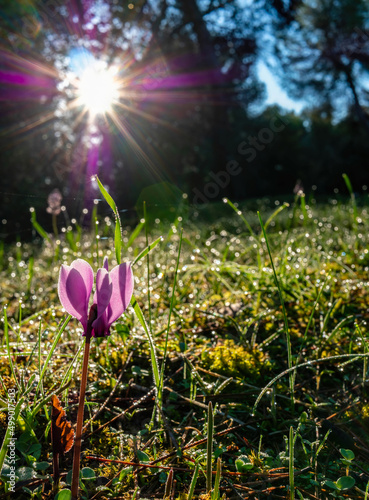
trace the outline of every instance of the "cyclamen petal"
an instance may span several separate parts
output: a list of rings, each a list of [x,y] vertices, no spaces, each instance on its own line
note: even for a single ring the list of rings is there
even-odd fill
[[[58,290],[60,300],[65,310],[81,322],[86,333],[88,317],[88,304],[92,289],[93,283],[93,271],[89,264],[81,259],[78,259],[69,266],[63,264],[60,271]]]
[[[96,302],[97,306],[98,318],[104,313],[108,306],[110,302],[112,295],[113,287],[111,279],[109,273],[106,269],[102,268],[97,271],[96,280]]]
[[[130,263],[124,263],[117,266],[109,272],[113,287],[113,291],[109,306],[108,317],[108,322],[110,325],[120,317],[127,308],[131,300],[133,292],[134,280]]]
[[[103,264],[103,268],[105,268],[108,272],[109,268],[108,263],[108,259],[106,255],[104,258]]]
[[[82,259],[77,259],[71,263],[71,267],[74,268],[79,271],[85,282],[87,291],[89,292],[89,296],[91,295],[94,279],[94,273],[89,263]]]

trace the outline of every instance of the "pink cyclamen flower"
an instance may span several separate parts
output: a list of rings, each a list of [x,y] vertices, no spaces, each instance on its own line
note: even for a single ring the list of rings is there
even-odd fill
[[[109,336],[111,324],[120,317],[129,305],[132,296],[134,280],[130,264],[124,263],[114,267],[109,273],[107,258],[104,258],[104,268],[98,269],[96,276],[96,290],[90,310],[88,308],[94,280],[93,270],[87,262],[81,259],[74,260],[70,266],[63,264],[60,271],[58,290],[60,300],[65,310],[81,322],[84,330],[83,337],[88,333],[94,337],[100,337]]]

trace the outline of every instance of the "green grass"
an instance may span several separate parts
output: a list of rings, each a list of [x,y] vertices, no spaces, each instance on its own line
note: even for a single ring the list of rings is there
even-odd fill
[[[135,285],[133,306],[113,326],[110,338],[92,339],[85,411],[85,433],[82,449],[81,498],[201,499],[276,498],[367,498],[369,475],[368,330],[369,294],[368,209],[364,197],[359,204],[352,198],[333,199],[321,204],[297,198],[281,210],[284,201],[264,200],[238,206],[223,204],[189,210],[171,224],[159,220],[145,231],[142,222],[136,227],[126,227],[124,219],[102,217],[93,232],[62,232],[57,242],[54,236],[2,247],[0,266],[0,305],[2,309],[0,347],[0,443],[7,441],[7,389],[14,387],[17,395],[16,453],[17,498],[52,498],[52,471],[50,407],[51,394],[58,394],[70,421],[75,425],[82,360],[82,326],[63,312],[56,292],[60,265],[79,257],[88,260],[95,270],[107,254],[111,264],[120,258],[134,262]],[[61,488],[69,489],[72,453],[68,453],[60,460]],[[0,460],[4,462],[0,494],[8,490],[9,458],[0,448]],[[120,209],[109,199],[116,217]]]

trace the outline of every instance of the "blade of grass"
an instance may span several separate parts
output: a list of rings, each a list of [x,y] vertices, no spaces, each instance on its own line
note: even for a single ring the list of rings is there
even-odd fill
[[[178,251],[176,265],[174,276],[174,281],[172,289],[171,299],[168,317],[167,329],[166,333],[162,366],[161,364],[160,380],[160,384],[161,394],[163,389],[164,375],[166,358],[167,354],[169,334],[170,329],[170,325],[174,304],[175,292],[177,281],[178,270],[179,266],[181,249],[182,243],[183,230],[181,230]]]
[[[316,451],[313,462],[315,462],[320,452],[323,448],[328,438],[331,431],[330,428],[326,433],[322,441],[319,445]]]
[[[136,315],[148,338],[150,350],[150,354],[153,371],[153,375],[154,381],[157,391],[161,390],[160,389],[160,373],[156,354],[156,350],[154,342],[141,309],[135,297],[132,297],[131,305]]]
[[[0,472],[2,468],[7,454],[8,448],[8,446],[13,436],[13,431],[14,427],[8,425],[5,434],[2,445],[0,451]],[[17,403],[14,410],[13,421],[14,421],[14,425],[17,423],[20,411],[24,401],[24,397],[22,396]]]
[[[126,245],[125,244],[125,248],[129,248],[140,234],[142,230],[145,225],[145,222],[139,222],[139,223],[134,230],[131,235]]]
[[[114,245],[115,249],[117,264],[121,264],[122,235],[122,229],[121,222],[118,210],[114,200],[113,199],[104,187],[99,178],[97,176],[95,177],[102,195],[110,207],[113,211],[115,216],[115,222]]]
[[[157,246],[157,244],[163,240],[163,239],[160,235],[160,237],[146,247],[135,259],[132,264],[133,267],[137,262],[143,258],[153,249]]]
[[[264,225],[261,217],[260,212],[257,212],[267,248],[273,272],[275,284],[278,290],[280,300],[282,307],[284,322],[284,327],[286,339],[287,347],[287,360],[289,370],[292,366],[292,356],[291,343],[288,323],[284,300],[282,290],[277,275],[272,257],[270,248]],[[291,371],[289,379],[290,384],[291,398],[291,402],[293,405],[294,393],[294,378]]]
[[[305,227],[308,221],[308,215],[306,207],[305,197],[305,193],[302,193],[300,198],[301,206],[302,213],[304,218],[303,221]]]
[[[246,226],[251,236],[254,238],[257,245],[260,246],[260,243],[253,230],[251,226],[243,215],[241,211],[228,199],[224,197],[223,202],[227,203],[240,217]],[[259,270],[260,270],[262,266],[261,261],[261,257],[258,251],[257,254],[257,258]]]
[[[290,500],[294,500],[295,499],[294,476],[294,433],[293,428],[294,427],[290,426],[289,437],[289,494]]]
[[[329,343],[333,338],[336,333],[347,323],[355,319],[356,318],[352,315],[350,315],[345,318],[342,319],[335,327],[327,338],[326,337],[325,343]]]
[[[41,328],[42,324],[40,319],[40,322],[38,332],[38,370],[39,380],[41,383],[41,394],[43,395],[43,388],[42,375],[41,377],[42,371],[42,364],[41,345],[41,335],[42,337]]]
[[[358,324],[355,324],[355,329],[359,336],[360,336],[364,350],[364,354],[368,353],[368,350],[367,343],[360,328]],[[365,384],[367,373],[367,367],[368,365],[367,358],[364,358],[363,365],[362,385],[364,386]]]
[[[34,273],[34,258],[32,255],[29,259],[28,269],[28,273],[27,288],[26,296],[29,297],[30,294],[32,281]]]
[[[369,353],[364,354],[343,354],[339,355],[329,356],[322,358],[312,360],[299,364],[297,364],[288,369],[285,370],[272,379],[262,390],[256,400],[254,404],[252,414],[255,414],[256,409],[262,398],[267,392],[269,388],[273,386],[275,382],[282,378],[283,376],[288,375],[298,369],[303,367],[310,366],[320,363],[335,360],[344,359],[348,359],[347,363],[363,358],[369,358]]]
[[[45,362],[42,369],[39,382],[38,383],[36,390],[36,395],[37,395],[45,373],[48,366],[50,360],[56,348],[60,338],[71,318],[71,315],[68,315],[67,317],[62,323],[59,329],[52,345],[48,354]]]
[[[53,395],[58,395],[60,394],[69,387],[71,382],[69,380],[66,384],[62,385],[59,386],[57,390],[54,391],[48,395],[43,397],[38,401],[36,403],[32,410],[31,418],[32,417],[33,418],[44,405],[48,404],[51,400]]]
[[[74,367],[76,371],[77,369],[77,360],[83,348],[83,345],[80,345],[69,366],[65,373],[63,378],[61,384],[64,385],[69,382],[70,382],[72,375],[72,371]]]
[[[357,220],[358,214],[356,200],[354,192],[352,186],[351,182],[347,174],[343,173],[342,176],[343,178],[350,195],[353,209],[354,227],[358,226],[357,225]]]
[[[174,473],[173,469],[170,469],[167,479],[165,487],[164,495],[164,499],[169,499],[172,492],[173,485],[173,481]]]
[[[4,335],[6,343],[7,354],[8,356],[10,369],[15,383],[17,385],[19,392],[21,389],[18,380],[15,373],[14,366],[10,349],[9,334],[8,328],[7,311],[6,307],[5,305],[3,309],[4,325]]]
[[[147,252],[146,256],[146,260],[147,282],[147,297],[148,301],[149,319],[149,324],[148,324],[150,331],[151,336],[152,334],[152,311],[151,304],[150,281],[150,252]],[[143,209],[145,225],[145,232],[146,248],[150,247],[149,246],[148,237],[148,227],[147,218],[146,203],[144,200],[143,205]]]
[[[194,366],[188,358],[183,354],[182,355],[182,356],[185,362],[188,366],[191,374],[194,379],[196,379],[200,386],[203,390],[206,395],[210,394],[210,390],[207,387],[204,381]]]
[[[48,234],[47,233],[37,221],[36,218],[36,213],[34,208],[32,208],[31,211],[31,221],[34,228],[39,235],[44,239],[51,243],[51,240]]]
[[[225,198],[222,200],[227,204],[239,215],[241,219],[244,223],[249,231],[251,236],[255,236],[255,234],[251,226],[245,217],[244,217],[242,213],[229,199]]]
[[[304,334],[303,338],[301,342],[298,356],[298,360],[302,359],[301,358],[301,353],[308,334],[309,329],[312,322],[316,307],[319,302],[321,295],[329,277],[329,275],[328,274],[324,282],[319,290],[318,294],[313,306]]]
[[[215,478],[213,494],[212,495],[212,499],[214,500],[218,500],[219,498],[219,490],[221,474],[221,459],[222,458],[218,457],[217,462],[216,474]]]
[[[207,493],[210,493],[212,489],[212,456],[213,446],[214,424],[214,417],[212,403],[210,400],[208,407],[207,433],[207,445],[206,478],[206,489]]]
[[[290,207],[289,206],[289,204],[285,202],[283,205],[279,206],[270,216],[265,223],[264,228],[265,226],[265,230],[266,230],[275,217],[286,208]]]
[[[194,472],[192,478],[189,490],[187,497],[187,500],[192,500],[194,492],[196,485],[199,472],[199,466],[200,465],[196,464]],[[369,483],[368,484],[369,486]]]

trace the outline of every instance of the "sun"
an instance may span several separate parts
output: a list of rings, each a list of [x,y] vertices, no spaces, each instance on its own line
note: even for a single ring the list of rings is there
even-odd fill
[[[77,86],[77,94],[78,104],[85,108],[92,116],[100,114],[105,114],[112,110],[114,103],[118,101],[119,94],[118,83],[116,76],[116,72],[113,67],[107,68],[105,64],[95,61],[86,66],[81,74]]]

